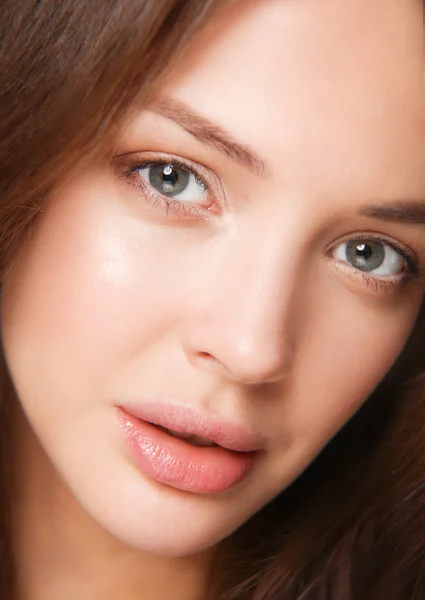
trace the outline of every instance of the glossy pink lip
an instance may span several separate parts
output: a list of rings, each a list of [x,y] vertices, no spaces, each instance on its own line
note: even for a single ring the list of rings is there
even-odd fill
[[[207,493],[223,491],[234,486],[247,476],[253,467],[263,445],[262,440],[256,435],[242,427],[229,423],[224,423],[212,417],[208,417],[192,408],[160,403],[118,407],[118,415],[122,433],[131,457],[139,469],[154,480],[182,490],[198,493]],[[179,432],[205,437],[215,442],[219,446],[195,446],[158,428],[156,425]]]
[[[264,447],[264,441],[260,436],[243,427],[230,422],[226,422],[212,415],[206,414],[191,406],[184,406],[166,403],[127,403],[121,406],[126,412],[144,421],[182,433],[189,433],[210,439],[222,447],[239,452],[249,452],[259,450]]]

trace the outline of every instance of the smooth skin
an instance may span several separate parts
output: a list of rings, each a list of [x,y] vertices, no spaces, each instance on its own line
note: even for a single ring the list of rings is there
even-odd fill
[[[15,411],[17,476],[14,522],[20,600],[117,599],[193,599],[201,597],[214,547],[295,480],[365,401],[399,355],[412,329],[422,300],[425,247],[421,226],[393,216],[409,202],[420,213],[425,195],[425,101],[423,9],[420,0],[245,0],[234,3],[193,43],[151,107],[131,115],[116,142],[115,156],[80,172],[47,199],[45,210],[4,283],[2,301],[3,346],[20,402]],[[134,398],[191,405],[241,424],[261,435],[266,443],[261,457],[247,479],[224,493],[198,494],[180,491],[148,479],[129,459],[120,434],[114,406]],[[181,195],[166,199],[150,183],[150,169],[176,159],[205,182],[201,185],[193,176]],[[358,250],[363,242],[375,257],[384,254],[383,264],[367,272],[349,261],[349,250]],[[204,119],[225,131],[225,145],[216,140]],[[229,138],[244,147],[235,153]]]

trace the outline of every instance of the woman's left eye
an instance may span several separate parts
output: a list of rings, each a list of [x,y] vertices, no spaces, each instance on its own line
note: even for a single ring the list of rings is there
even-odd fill
[[[401,274],[407,270],[407,259],[398,251],[390,245],[380,240],[366,239],[354,239],[342,243],[337,246],[333,253],[334,257],[338,260],[346,263],[358,270],[376,277],[390,277]]]
[[[206,184],[194,173],[187,168],[170,163],[158,163],[160,162],[142,166],[136,169],[138,176],[158,194],[176,201],[183,203],[205,207],[208,202],[208,190]]]

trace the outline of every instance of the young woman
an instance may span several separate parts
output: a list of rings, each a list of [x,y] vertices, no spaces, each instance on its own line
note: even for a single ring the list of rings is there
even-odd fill
[[[3,0],[0,21],[0,146],[3,384],[2,397],[2,600],[174,599],[339,600],[422,598],[421,390],[406,393],[403,384],[423,367],[421,311],[425,272],[425,79],[423,5],[419,0],[184,0],[55,0]]]

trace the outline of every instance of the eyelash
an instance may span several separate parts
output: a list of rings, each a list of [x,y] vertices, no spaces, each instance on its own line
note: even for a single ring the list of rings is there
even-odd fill
[[[161,203],[165,209],[166,216],[169,216],[170,208],[180,218],[184,212],[184,218],[199,220],[211,216],[210,207],[206,208],[200,207],[171,198],[157,193],[138,176],[136,184],[134,180],[135,176],[140,169],[158,165],[170,165],[175,168],[183,169],[193,175],[197,184],[201,186],[206,192],[210,193],[211,184],[200,173],[194,162],[172,156],[159,156],[152,159],[143,161],[135,161],[124,169],[121,176],[143,191],[146,200],[149,204],[153,203],[153,209]],[[338,243],[343,243],[351,240],[379,242],[388,246],[398,253],[406,264],[406,269],[399,279],[385,279],[371,275],[352,267],[353,272],[360,277],[368,288],[372,286],[375,292],[388,293],[412,281],[425,286],[425,270],[419,266],[417,258],[407,251],[405,247],[397,242],[375,234],[366,234],[362,232],[353,234]],[[333,244],[333,250],[337,247]],[[351,266],[346,262],[347,267]]]
[[[153,209],[160,204],[164,206],[167,218],[171,208],[180,218],[183,211],[185,217],[193,219],[204,219],[212,214],[209,208],[198,207],[193,204],[187,203],[156,193],[153,188],[143,182],[141,178],[137,176],[137,183],[132,183],[142,190],[148,203],[153,203]],[[206,178],[201,175],[193,162],[175,157],[165,157],[161,156],[150,160],[140,161],[127,167],[123,175],[128,180],[132,181],[139,170],[153,166],[162,165],[167,165],[185,170],[194,176],[196,183],[209,193],[211,185]]]
[[[399,278],[387,279],[370,275],[346,263],[347,268],[351,268],[363,281],[367,287],[373,287],[374,291],[379,292],[390,292],[412,281],[423,286],[425,285],[425,269],[420,267],[417,259],[412,253],[407,250],[405,246],[395,241],[379,235],[361,232],[352,234],[348,237],[338,242],[339,243],[349,242],[350,240],[363,241],[370,241],[381,243],[391,248],[400,255],[405,263],[406,268]],[[332,249],[336,248],[334,243]]]

